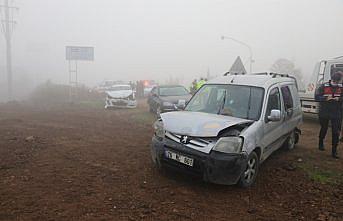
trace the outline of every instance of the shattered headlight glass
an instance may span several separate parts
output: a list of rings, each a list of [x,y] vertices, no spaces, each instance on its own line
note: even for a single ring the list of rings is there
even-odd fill
[[[243,143],[243,138],[241,137],[232,136],[228,137],[223,137],[219,139],[213,148],[213,150],[220,152],[227,153],[240,153],[242,149]]]
[[[155,133],[156,137],[160,138],[164,138],[165,134],[164,125],[163,127],[163,122],[160,118],[160,120],[157,120],[154,124]]]

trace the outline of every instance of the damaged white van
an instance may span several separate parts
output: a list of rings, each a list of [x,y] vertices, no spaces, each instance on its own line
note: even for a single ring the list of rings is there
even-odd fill
[[[208,82],[200,88],[187,105],[184,111],[173,112],[161,114],[161,118],[154,123],[155,132],[152,141],[151,153],[153,162],[160,168],[173,168],[188,173],[201,176],[205,181],[221,184],[238,184],[243,187],[249,187],[254,183],[261,163],[276,150],[282,146],[292,150],[299,139],[300,132],[299,126],[302,122],[302,112],[295,78],[289,76],[271,73],[263,73],[247,75],[225,75]]]

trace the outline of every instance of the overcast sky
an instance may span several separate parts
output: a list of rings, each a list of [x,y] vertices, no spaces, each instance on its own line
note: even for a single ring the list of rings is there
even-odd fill
[[[181,79],[186,84],[196,77],[206,76],[208,68],[213,76],[227,72],[237,56],[241,56],[243,61],[247,62],[249,54],[247,48],[232,41],[219,39],[221,35],[231,36],[252,46],[254,60],[253,71],[267,71],[277,58],[287,58],[295,62],[307,75],[311,74],[315,62],[320,59],[343,55],[343,0],[337,0],[187,0],[19,0],[9,1],[21,8],[15,17],[18,23],[13,35],[13,63],[16,75],[36,83],[50,79],[55,82],[68,83],[68,64],[65,58],[65,45],[95,46],[95,62],[79,62],[79,78],[82,83],[93,85],[105,79],[131,80],[144,79],[155,79],[162,82],[170,76]],[[5,49],[4,38],[0,38],[0,66],[5,66]],[[1,69],[0,82],[7,80],[3,69]]]

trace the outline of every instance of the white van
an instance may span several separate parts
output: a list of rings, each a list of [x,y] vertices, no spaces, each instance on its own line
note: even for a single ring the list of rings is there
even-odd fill
[[[271,73],[262,73],[249,75],[227,75],[211,80],[200,88],[187,105],[184,111],[180,111],[161,114],[161,118],[154,123],[155,131],[152,141],[152,159],[158,167],[169,167],[200,176],[207,181],[220,184],[239,184],[244,187],[248,187],[253,184],[258,173],[259,165],[276,150],[282,146],[292,150],[299,139],[300,130],[298,125],[302,123],[302,112],[295,79],[289,76]]]
[[[301,102],[302,109],[304,113],[307,113],[318,114],[319,110],[319,103],[315,101],[315,92],[318,87],[322,84],[331,80],[332,73],[333,75],[335,71],[342,71],[343,73],[343,56],[339,57],[337,57],[333,59],[322,60],[318,62],[315,66],[313,73],[310,80],[307,85],[304,91],[299,91],[299,94]]]

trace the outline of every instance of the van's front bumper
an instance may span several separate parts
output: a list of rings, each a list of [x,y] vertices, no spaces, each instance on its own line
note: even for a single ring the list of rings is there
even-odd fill
[[[151,154],[154,162],[159,166],[178,170],[187,173],[202,177],[206,181],[219,184],[232,185],[238,182],[243,172],[246,168],[248,156],[246,153],[236,154],[228,154],[212,151],[208,154],[200,152],[168,139],[159,139],[154,136],[152,140]],[[192,167],[167,158],[165,152],[168,150],[193,159],[193,165]]]

